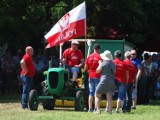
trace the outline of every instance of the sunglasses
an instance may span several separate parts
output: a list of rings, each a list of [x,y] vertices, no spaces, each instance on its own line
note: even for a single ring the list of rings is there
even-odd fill
[[[134,55],[138,55],[136,54],[131,54]]]

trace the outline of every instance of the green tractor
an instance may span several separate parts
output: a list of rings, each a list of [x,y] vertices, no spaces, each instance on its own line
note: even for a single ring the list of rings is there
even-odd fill
[[[53,110],[55,106],[56,99],[61,100],[63,100],[74,101],[74,105],[75,111],[83,111],[85,106],[87,107],[87,96],[86,91],[83,87],[82,89],[82,85],[75,84],[74,82],[71,82],[69,72],[64,68],[58,67],[60,68],[49,68],[46,72],[45,70],[44,74],[46,78],[47,79],[42,82],[42,95],[39,96],[37,90],[32,90],[30,91],[29,100],[29,106],[30,110],[37,111],[38,109],[39,102],[41,99],[43,108],[49,110]],[[81,79],[81,80],[85,78],[83,77],[79,78]]]

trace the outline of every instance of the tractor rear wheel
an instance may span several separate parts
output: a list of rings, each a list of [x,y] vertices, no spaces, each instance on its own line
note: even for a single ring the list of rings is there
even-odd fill
[[[80,90],[76,92],[75,105],[75,111],[83,111],[84,107],[84,95],[83,91]]]
[[[29,106],[30,110],[37,111],[38,109],[39,100],[38,99],[38,92],[35,90],[31,90],[29,96]]]
[[[53,110],[55,105],[55,100],[54,99],[50,99],[48,100],[43,100],[42,102],[43,108],[49,110]]]

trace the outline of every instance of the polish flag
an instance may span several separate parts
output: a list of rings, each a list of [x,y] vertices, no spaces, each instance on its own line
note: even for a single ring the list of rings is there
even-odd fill
[[[57,22],[49,32],[45,35],[45,39],[47,40],[48,44],[46,47],[47,48],[49,48],[53,46],[59,45],[59,44],[74,38],[86,35],[86,9],[85,2],[84,2],[78,6],[67,13]]]

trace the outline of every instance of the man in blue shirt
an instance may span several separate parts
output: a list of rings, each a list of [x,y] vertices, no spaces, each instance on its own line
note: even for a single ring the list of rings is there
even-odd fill
[[[131,50],[131,60],[136,66],[137,70],[136,79],[135,86],[133,90],[132,98],[133,100],[132,109],[136,109],[137,99],[137,85],[138,81],[140,78],[142,73],[142,69],[141,62],[137,57],[137,53],[136,50]]]

